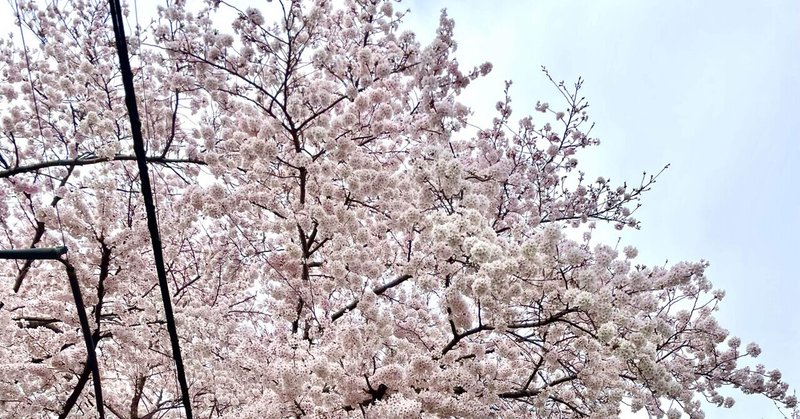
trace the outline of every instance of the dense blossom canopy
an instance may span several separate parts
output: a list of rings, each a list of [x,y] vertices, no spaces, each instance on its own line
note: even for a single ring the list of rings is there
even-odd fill
[[[507,88],[491,127],[474,128],[458,94],[492,66],[462,69],[454,58],[453,22],[443,12],[434,40],[423,46],[404,26],[396,2],[387,0],[289,1],[268,3],[263,9],[239,8],[221,0],[190,4],[174,0],[141,26],[133,10],[128,10],[128,34],[169,279],[194,411],[201,417],[253,418],[616,417],[625,404],[660,418],[703,418],[700,399],[728,408],[734,403],[717,392],[726,385],[794,406],[779,371],[739,364],[741,359],[760,355],[757,344],[743,345],[716,322],[713,314],[724,293],[712,290],[703,261],[651,267],[634,264],[638,251],[593,243],[590,235],[595,222],[638,228],[632,213],[655,178],[647,175],[635,186],[586,177],[576,169],[578,152],[595,145],[579,85],[553,84],[563,99],[557,104],[538,103],[535,115],[513,120]],[[99,0],[19,2],[20,30],[0,42],[0,248],[69,246],[67,264],[76,268],[95,339],[107,412],[125,418],[180,417],[182,410],[149,241],[107,2]],[[95,411],[86,354],[62,263],[2,261],[0,271],[0,417],[93,416]],[[567,238],[566,230],[584,232],[582,241]]]

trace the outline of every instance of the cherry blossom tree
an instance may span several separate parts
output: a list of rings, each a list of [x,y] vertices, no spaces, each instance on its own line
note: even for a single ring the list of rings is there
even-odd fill
[[[559,104],[538,103],[534,115],[513,119],[508,84],[491,126],[476,128],[458,94],[492,65],[463,70],[455,59],[454,23],[443,11],[434,40],[425,46],[405,29],[395,0],[278,1],[256,10],[217,0],[200,4],[174,0],[159,7],[156,17],[140,24],[137,8],[126,9],[130,51],[175,313],[194,411],[201,417],[257,418],[617,417],[624,406],[661,418],[703,418],[701,400],[729,408],[735,402],[717,392],[726,386],[767,397],[791,409],[796,403],[779,371],[746,362],[762,350],[731,335],[713,317],[724,291],[713,291],[703,261],[653,267],[634,263],[638,250],[593,243],[594,223],[610,223],[619,229],[640,227],[633,214],[657,176],[645,175],[637,184],[617,184],[579,172],[577,154],[600,143],[593,137],[580,84],[553,83]],[[107,2],[98,0],[18,2],[19,27],[0,41],[0,223],[2,248],[68,246],[66,263],[79,277],[98,358],[106,412],[120,418],[181,417],[183,410],[160,301]],[[4,261],[0,266],[0,417],[93,417],[96,407],[81,334],[63,267],[56,262]]]

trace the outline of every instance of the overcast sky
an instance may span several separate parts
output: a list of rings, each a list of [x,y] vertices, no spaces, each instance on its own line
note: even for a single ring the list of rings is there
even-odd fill
[[[764,351],[758,360],[769,368],[779,367],[789,382],[800,386],[800,315],[797,298],[800,293],[796,263],[800,263],[800,207],[796,165],[800,165],[800,2],[789,0],[739,1],[699,1],[417,0],[405,4],[412,10],[408,20],[423,39],[431,39],[442,7],[454,18],[459,62],[471,66],[487,60],[495,64],[491,76],[470,86],[462,99],[485,121],[489,120],[507,78],[513,80],[512,105],[517,116],[530,113],[537,99],[559,104],[556,92],[539,70],[545,64],[555,78],[572,82],[582,75],[591,118],[597,123],[594,133],[603,141],[600,147],[586,153],[579,166],[592,178],[602,174],[618,181],[639,181],[642,171],[655,172],[669,162],[671,166],[645,198],[638,217],[642,222],[642,231],[623,234],[622,243],[639,246],[640,260],[650,264],[705,259],[712,263],[707,273],[714,286],[728,291],[718,316],[722,325],[746,342],[757,341]],[[782,418],[769,399],[732,392],[738,402],[732,410],[708,408],[707,418]],[[619,235],[611,232],[604,238],[614,243]]]

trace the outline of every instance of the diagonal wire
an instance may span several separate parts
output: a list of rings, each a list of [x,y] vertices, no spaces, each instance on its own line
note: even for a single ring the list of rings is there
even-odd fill
[[[119,0],[109,0],[117,50],[125,93],[125,100],[131,125],[134,149],[140,174],[141,188],[147,216],[148,227],[151,238],[155,262],[168,330],[170,337],[173,355],[176,365],[177,376],[182,394],[182,399],[187,419],[193,419],[189,394],[174,316],[166,274],[158,226],[146,159],[146,154],[134,89],[133,76],[129,60],[123,21],[123,16]]]

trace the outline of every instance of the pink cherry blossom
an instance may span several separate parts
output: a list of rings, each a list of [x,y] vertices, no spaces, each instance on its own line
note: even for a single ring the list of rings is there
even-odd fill
[[[537,116],[512,116],[510,82],[499,94],[494,121],[478,129],[459,93],[493,68],[488,63],[464,69],[455,58],[454,22],[443,12],[433,41],[424,45],[404,26],[402,9],[391,0],[296,0],[240,10],[217,0],[201,6],[172,1],[129,39],[170,287],[194,411],[198,417],[432,418],[437,417],[617,417],[624,402],[659,418],[704,417],[700,399],[725,408],[735,403],[719,391],[730,387],[792,407],[797,404],[779,371],[749,363],[762,352],[757,344],[742,346],[713,316],[723,296],[705,276],[706,260],[650,267],[633,263],[639,250],[589,243],[597,222],[621,229],[641,227],[633,214],[661,171],[631,184],[579,171],[580,154],[600,142],[591,133],[580,78],[574,85],[552,82],[560,104],[536,103]],[[25,47],[17,35],[0,40],[0,121],[0,248],[66,246],[80,282],[95,338],[107,410],[120,417],[183,417],[155,274],[130,133],[106,2],[19,2]],[[74,306],[61,267],[49,262],[2,261],[0,269],[0,409],[1,417],[92,416],[94,399]],[[584,241],[572,241],[566,229],[578,229]]]

